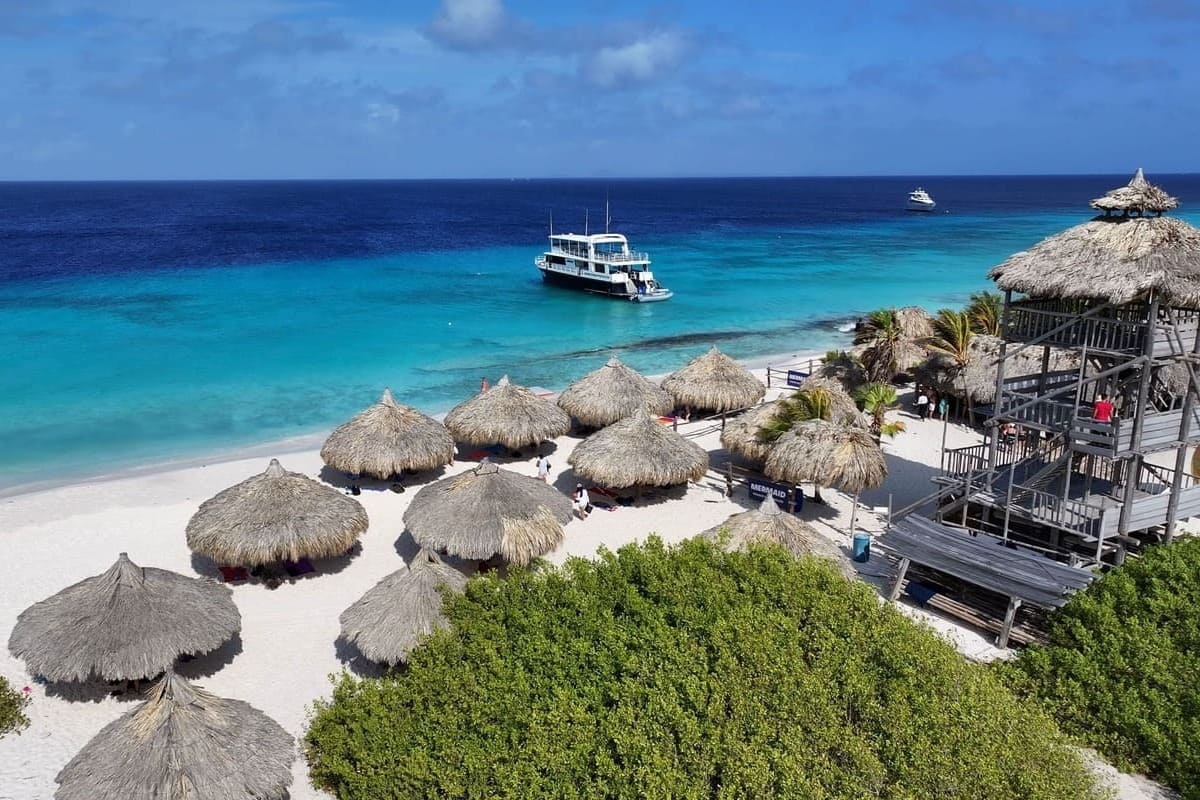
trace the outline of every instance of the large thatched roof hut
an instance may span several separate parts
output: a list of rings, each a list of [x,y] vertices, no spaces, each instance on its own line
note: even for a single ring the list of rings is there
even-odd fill
[[[570,385],[558,398],[557,405],[585,426],[602,427],[641,411],[659,415],[669,413],[675,404],[668,392],[613,356],[606,364]]]
[[[398,403],[386,387],[380,400],[334,430],[321,448],[321,458],[330,467],[351,474],[368,475],[385,480],[406,470],[427,470],[447,465],[453,461],[455,448],[453,437],[441,423],[413,408]]]
[[[940,393],[962,398],[965,392],[973,403],[991,403],[994,399],[1002,340],[998,337],[985,334],[974,334],[969,345],[969,362],[960,370],[946,355],[935,353],[916,372],[917,382],[931,385]],[[1005,370],[1006,379],[1042,373],[1042,348],[1030,348],[1007,356]],[[1050,348],[1049,371],[1074,370],[1079,369],[1079,356],[1072,351],[1060,348]]]
[[[1200,230],[1181,220],[1160,215],[1178,206],[1176,200],[1146,181],[1140,169],[1128,185],[1091,202],[1103,214],[1042,241],[1026,251],[1015,253],[988,273],[1000,288],[1033,296],[1068,299],[1104,299],[1119,305],[1156,296],[1160,301],[1175,306],[1200,307]]]
[[[103,728],[56,776],[56,800],[127,800],[135,798],[226,800],[283,800],[292,780],[291,765],[295,757],[294,740],[278,723],[243,701],[219,698],[196,687],[169,671],[150,692],[148,700]]]
[[[870,434],[862,428],[840,425],[820,420],[812,420],[799,423],[776,440],[769,452],[765,467],[766,474],[773,479],[794,483],[809,482],[822,486],[833,486],[852,492],[880,486],[888,473],[882,450]]]
[[[780,410],[780,400],[775,400],[748,410],[727,421],[720,435],[720,442],[729,452],[739,456],[754,464],[761,465],[765,462],[771,444],[759,439],[759,430],[769,422]]]
[[[831,560],[846,577],[855,577],[856,573],[842,550],[820,534],[806,522],[781,510],[773,497],[766,496],[758,508],[734,514],[721,524],[705,531],[700,535],[711,540],[720,540],[724,537],[725,546],[730,550],[743,549],[755,543],[780,544],[798,557],[809,554]]]
[[[229,588],[209,580],[193,578],[162,569],[137,566],[122,552],[114,565],[101,575],[87,578],[35,604],[20,614],[8,642],[13,655],[24,660],[30,672],[52,681],[84,681],[96,676],[108,680],[138,680],[153,677],[168,669],[181,654],[198,655],[218,648],[240,630],[241,619]]]
[[[445,426],[456,439],[474,445],[500,444],[516,449],[560,436],[570,430],[570,418],[567,413],[550,401],[536,395],[530,389],[511,383],[505,375],[496,385],[455,406],[445,417]]]
[[[724,412],[749,407],[759,402],[765,394],[766,388],[762,382],[742,366],[713,346],[708,352],[692,360],[684,367],[663,380],[662,387],[667,390],[678,404],[719,412]]]
[[[543,481],[503,469],[485,460],[469,472],[441,479],[419,490],[402,518],[414,539],[421,546],[462,558],[485,560],[497,554],[509,562],[523,565],[557,547],[563,537],[563,525],[571,519],[571,500]]]
[[[369,526],[366,511],[355,499],[304,475],[286,470],[273,458],[265,471],[219,493],[202,504],[186,526],[187,544],[194,552],[205,555],[222,564],[239,565],[258,565],[307,557],[328,557],[346,553]]]
[[[343,637],[371,661],[384,664],[395,664],[407,661],[409,653],[426,636],[447,622],[443,611],[443,591],[462,592],[468,579],[458,570],[448,565],[433,551],[421,548],[408,566],[385,577],[342,613],[339,619]]]
[[[606,487],[621,488],[636,486],[670,486],[701,479],[709,467],[708,452],[695,443],[685,438],[646,412],[641,411],[593,434],[575,447],[567,460],[575,472]]]

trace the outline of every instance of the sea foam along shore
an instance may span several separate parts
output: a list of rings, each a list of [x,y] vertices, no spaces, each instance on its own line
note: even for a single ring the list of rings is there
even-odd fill
[[[0,558],[10,565],[0,599],[0,629],[6,641],[20,611],[66,586],[107,569],[122,550],[136,563],[192,574],[216,575],[205,562],[193,559],[184,539],[184,526],[203,499],[265,468],[268,453],[252,457],[68,485],[0,500]],[[348,655],[338,647],[338,615],[374,584],[413,556],[416,548],[405,532],[401,517],[415,491],[396,494],[382,486],[365,488],[360,498],[372,520],[355,557],[316,562],[317,572],[270,591],[259,581],[232,587],[242,618],[241,638],[219,651],[180,666],[180,672],[216,694],[246,701],[274,718],[295,737],[303,736],[309,704],[330,692],[328,676],[341,670]],[[52,797],[55,775],[94,734],[132,706],[130,701],[111,697],[98,686],[71,692],[35,683],[6,648],[0,654],[0,673],[20,689],[29,686],[31,727],[22,734],[0,738],[0,785],[11,800]],[[669,543],[688,538],[755,504],[741,488],[725,498],[721,480],[705,481],[609,512],[599,511],[567,525],[564,544],[547,558],[557,564],[572,556],[592,556],[601,545],[612,549],[655,532]],[[941,443],[942,423],[908,418],[909,431],[885,444],[891,473],[885,487],[863,498],[868,505],[885,506],[890,495],[897,506],[927,492]],[[850,501],[830,491],[828,509],[809,504],[802,516],[844,547]],[[914,608],[906,611],[929,622],[973,658],[988,659],[1000,655],[984,637]],[[553,443],[551,481],[564,492],[575,485],[566,458],[578,440],[566,435]],[[322,465],[316,447],[289,452],[271,451],[288,469],[319,476]],[[721,463],[718,424],[698,419],[681,427]],[[328,797],[309,785],[303,758],[296,759],[291,798],[313,800]],[[881,586],[891,569],[877,557],[865,566],[863,577]],[[947,430],[949,447],[977,442],[976,432],[951,424]],[[1121,798],[1154,797],[1134,787],[1132,778],[1120,776]],[[532,458],[504,464],[531,477],[536,472]],[[860,512],[860,526],[879,531],[880,518]],[[455,461],[446,474],[470,470],[475,463]],[[785,391],[777,387],[768,394],[768,400]]]

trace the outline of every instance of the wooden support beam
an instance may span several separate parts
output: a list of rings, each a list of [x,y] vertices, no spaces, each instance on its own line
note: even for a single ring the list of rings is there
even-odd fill
[[[1002,649],[1007,647],[1009,638],[1011,633],[1016,613],[1022,604],[1022,600],[1014,596],[1010,598],[1001,630],[996,642],[997,647]]]
[[[904,581],[911,562],[908,557],[903,557],[900,562],[896,579],[890,592],[889,591],[888,601],[895,601],[898,597],[903,587]]]

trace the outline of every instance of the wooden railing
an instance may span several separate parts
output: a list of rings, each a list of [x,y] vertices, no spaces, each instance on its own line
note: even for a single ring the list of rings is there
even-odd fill
[[[1015,341],[1036,341],[1041,344],[1115,352],[1138,353],[1142,351],[1147,330],[1146,307],[1141,305],[1108,308],[1091,316],[1082,316],[1088,312],[1096,310],[1096,303],[1085,301],[1044,300],[1027,300],[1011,304],[1008,309],[1005,332],[1009,339]]]
[[[768,366],[766,370],[766,384],[769,389],[775,386],[785,386],[793,388],[802,388],[803,381],[814,373],[815,369],[819,368],[823,362],[816,359],[809,359],[806,361],[783,365],[776,365]]]

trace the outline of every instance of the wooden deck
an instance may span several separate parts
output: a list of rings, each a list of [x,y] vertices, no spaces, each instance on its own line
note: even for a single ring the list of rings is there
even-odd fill
[[[1153,326],[1149,324],[1147,307],[1141,303],[1117,307],[1085,301],[1049,300],[1023,300],[1009,305],[1005,334],[1011,342],[1029,342],[1073,349],[1087,348],[1092,353],[1139,356],[1145,351],[1146,338],[1153,329],[1155,357],[1178,356],[1190,351],[1200,324],[1200,313],[1194,310],[1172,309],[1170,322],[1166,312],[1161,313]]]
[[[889,531],[877,540],[878,546],[900,558],[899,574],[888,599],[895,600],[901,591],[910,564],[916,564],[951,576],[1008,598],[1009,603],[997,640],[997,646],[1006,648],[1017,611],[1024,603],[1046,609],[1063,606],[1071,593],[1087,586],[1096,577],[1094,573],[1054,561],[1034,551],[1017,547],[996,537],[981,533],[973,534],[914,514],[895,522]]]

